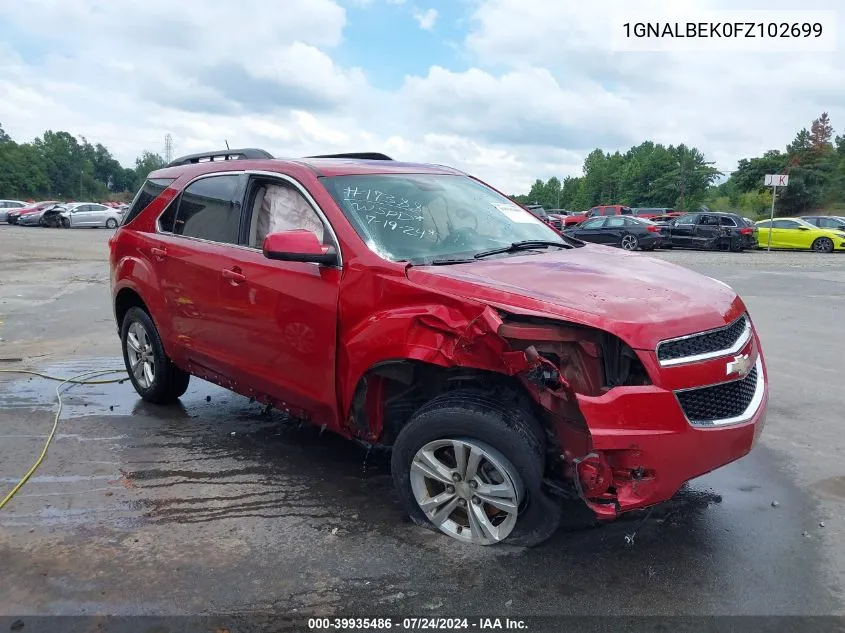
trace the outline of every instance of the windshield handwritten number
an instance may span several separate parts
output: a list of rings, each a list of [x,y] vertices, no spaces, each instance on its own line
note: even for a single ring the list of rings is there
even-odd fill
[[[367,224],[371,224],[376,218],[376,216],[374,215],[368,215],[366,216]]]
[[[384,229],[390,226],[391,230],[396,230],[397,226],[397,222],[393,221],[385,221],[384,225]]]

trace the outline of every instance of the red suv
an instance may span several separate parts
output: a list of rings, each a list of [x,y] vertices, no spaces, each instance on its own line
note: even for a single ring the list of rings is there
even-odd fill
[[[179,159],[150,175],[109,244],[114,313],[131,382],[144,400],[165,404],[183,395],[193,374],[367,445],[390,446],[392,475],[402,504],[413,520],[469,544],[538,544],[556,531],[565,499],[582,499],[602,520],[670,499],[685,482],[748,454],[763,428],[768,397],[766,371],[757,334],[743,302],[729,286],[676,265],[561,235],[504,195],[467,174],[446,167],[396,162],[381,154],[352,154],[280,160],[260,150],[228,150]]]

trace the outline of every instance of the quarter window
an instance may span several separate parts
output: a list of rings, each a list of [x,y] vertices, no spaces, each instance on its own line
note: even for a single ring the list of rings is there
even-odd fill
[[[237,244],[239,240],[240,218],[240,205],[234,205],[234,197],[238,187],[240,177],[236,175],[223,175],[204,178],[196,181],[187,187],[181,195],[173,229],[175,234],[224,243]]]
[[[173,180],[171,177],[164,179],[148,179],[139,190],[134,199],[129,209],[125,215],[122,224],[126,225],[138,215],[156,198],[162,193]],[[171,212],[167,225],[165,227],[165,219],[163,216],[160,223],[163,230],[172,231],[173,217]],[[174,211],[175,213],[175,205],[171,205]]]
[[[686,215],[678,218],[675,223],[677,225],[692,225],[696,223],[696,216],[690,216]]]
[[[737,225],[736,223],[731,217],[727,216],[720,216],[720,224],[723,226],[731,226],[736,227]]]

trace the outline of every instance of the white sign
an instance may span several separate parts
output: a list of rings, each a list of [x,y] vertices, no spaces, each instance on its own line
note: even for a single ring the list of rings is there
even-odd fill
[[[492,203],[494,207],[511,220],[518,223],[529,223],[533,224],[538,223],[542,222],[536,218],[528,211],[514,204],[502,203]]]
[[[765,175],[765,186],[787,186],[789,175]]]

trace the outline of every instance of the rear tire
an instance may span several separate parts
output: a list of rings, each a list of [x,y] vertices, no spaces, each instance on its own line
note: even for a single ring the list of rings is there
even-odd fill
[[[628,234],[621,237],[621,247],[625,250],[634,251],[638,249],[639,243],[637,237],[634,235]]]
[[[393,447],[391,465],[394,483],[404,509],[415,523],[440,531],[462,542],[487,546],[499,542],[530,547],[546,541],[558,528],[561,518],[561,505],[545,494],[541,487],[545,462],[545,444],[540,426],[525,409],[503,402],[487,392],[479,390],[459,390],[436,397],[421,408],[401,430]],[[477,460],[476,469],[470,466]]]
[[[135,390],[143,400],[157,404],[168,404],[174,402],[186,392],[191,375],[176,367],[165,353],[160,337],[152,320],[144,309],[136,306],[129,309],[124,317],[121,329],[121,341],[125,366]]]
[[[834,250],[834,246],[833,241],[829,238],[823,237],[818,238],[812,243],[811,248],[814,252],[826,253],[830,253]]]

